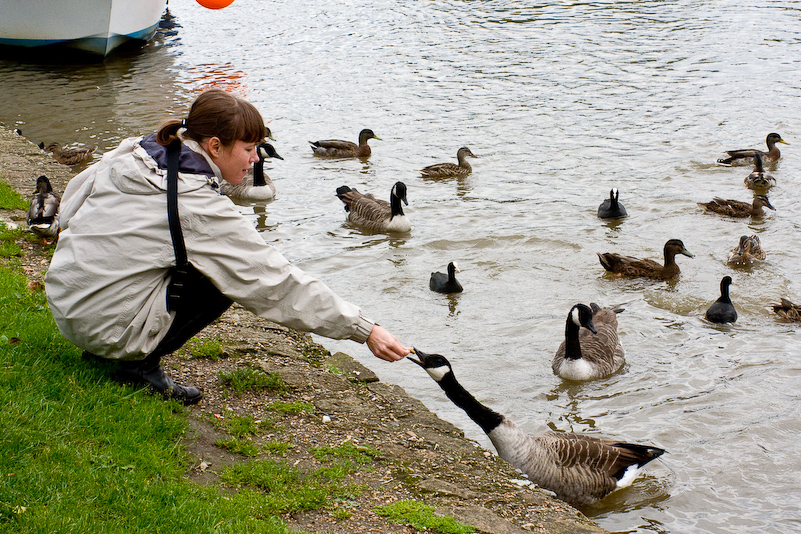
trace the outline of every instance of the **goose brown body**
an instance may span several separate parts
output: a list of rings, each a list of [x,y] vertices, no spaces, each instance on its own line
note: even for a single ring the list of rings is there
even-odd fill
[[[382,140],[370,129],[364,129],[359,133],[358,144],[350,141],[333,139],[313,141],[309,141],[312,150],[315,155],[331,157],[367,157],[371,155],[371,149],[368,143],[368,139],[373,139]]]
[[[739,149],[726,151],[728,158],[722,158],[717,160],[718,163],[726,165],[741,165],[753,163],[754,154],[759,154],[764,163],[771,163],[777,161],[781,156],[780,150],[776,145],[777,143],[788,144],[778,133],[769,133],[766,138],[767,151],[763,151],[756,149]]]
[[[589,308],[583,305],[575,305],[569,313],[566,320],[565,338],[559,346],[552,362],[552,371],[563,379],[582,381],[607,377],[619,370],[625,362],[624,351],[617,333],[617,315],[622,309],[605,309],[592,302]],[[581,316],[586,316],[590,321],[582,321]]]
[[[756,260],[765,260],[766,254],[763,250],[758,236],[754,235],[750,236],[744,235],[741,236],[738,244],[731,252],[728,258],[727,262],[736,265],[747,265]]]
[[[348,214],[347,218],[349,222],[369,230],[383,232],[407,232],[411,230],[411,225],[402,208],[401,202],[408,204],[406,197],[406,185],[402,182],[396,182],[391,191],[389,202],[376,198],[371,194],[363,194],[347,186],[338,187],[335,194],[344,203],[344,207]]]
[[[441,355],[424,353],[415,349],[416,357],[407,357],[425,369],[455,405],[462,409],[488,436],[500,457],[527,475],[529,480],[541,487],[554,492],[559,498],[577,506],[585,506],[595,503],[617,489],[629,486],[643,466],[666,452],[661,448],[572,433],[550,432],[535,436],[523,432],[513,421],[485,406],[463,388],[455,378],[450,363]]]
[[[779,304],[772,304],[773,311],[783,319],[796,322],[801,321],[801,306],[793,303],[785,298],[781,298]]]
[[[675,255],[680,254],[693,258],[695,256],[687,250],[681,240],[672,239],[667,241],[663,249],[664,259],[664,266],[651,259],[643,259],[612,253],[597,253],[601,264],[606,270],[622,276],[633,277],[643,277],[661,280],[666,280],[676,277],[681,271],[675,261]]]
[[[471,165],[467,161],[467,157],[477,158],[468,147],[460,147],[457,152],[458,165],[450,162],[436,164],[425,167],[420,172],[423,177],[429,178],[466,176],[471,173],[472,169]]]
[[[708,211],[732,217],[742,218],[749,217],[761,217],[765,215],[764,207],[776,211],[765,194],[755,195],[752,203],[745,202],[732,199],[723,199],[716,196],[711,202],[698,203],[699,206],[704,208]]]
[[[83,162],[91,158],[92,154],[97,150],[98,146],[79,148],[62,148],[59,143],[54,142],[43,148],[44,150],[51,153],[58,163],[66,165],[75,165]]]

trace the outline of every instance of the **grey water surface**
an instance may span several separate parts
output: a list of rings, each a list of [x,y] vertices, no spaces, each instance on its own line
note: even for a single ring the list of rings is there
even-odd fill
[[[98,145],[97,158],[125,137],[153,132],[164,118],[183,116],[199,90],[219,86],[253,102],[268,121],[283,160],[266,164],[279,192],[274,202],[239,206],[273,245],[411,346],[448,356],[465,388],[533,434],[552,428],[659,445],[670,452],[647,467],[643,478],[586,513],[610,531],[652,533],[801,533],[801,349],[796,325],[780,322],[768,306],[782,297],[801,302],[801,105],[801,2],[762,0],[596,1],[374,1],[238,0],[221,11],[206,10],[192,0],[170,1],[171,21],[148,46],[91,65],[0,59],[0,122],[33,140],[74,145]],[[572,304],[592,301],[626,308],[617,319],[628,364],[614,377],[584,384],[566,383],[551,373],[550,361],[564,335],[564,322]],[[704,213],[696,204],[716,196],[750,201],[754,194],[742,184],[751,167],[716,166],[725,149],[763,147],[766,134],[776,131],[788,142],[771,171],[778,182],[769,195],[776,210],[762,219],[733,219]],[[360,344],[316,338],[331,350],[347,351],[491,450],[489,441],[420,368],[409,362],[380,363]],[[348,225],[334,189],[344,184],[386,199],[397,180],[407,183],[412,232],[400,235],[369,234]],[[696,258],[678,257],[681,277],[671,282],[619,279],[604,273],[595,252],[615,252],[660,260],[664,242],[680,238]],[[327,138],[355,139],[363,127],[376,132],[369,160],[314,158],[306,141]],[[461,145],[475,152],[472,175],[461,179],[424,180],[417,171],[434,162],[453,161]],[[714,325],[703,318],[725,274],[734,278],[731,295],[740,317],[734,325]],[[768,259],[747,269],[728,266],[727,255],[743,234],[758,234]],[[443,296],[428,290],[428,275],[457,260],[464,293]],[[599,221],[595,210],[615,186],[630,216],[622,221]]]

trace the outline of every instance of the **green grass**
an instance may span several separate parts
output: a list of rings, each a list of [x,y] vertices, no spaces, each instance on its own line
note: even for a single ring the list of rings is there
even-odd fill
[[[278,394],[284,394],[290,390],[290,388],[278,373],[266,373],[261,369],[253,367],[238,368],[230,372],[221,371],[218,376],[221,385],[227,390],[241,396],[246,392],[260,392],[269,391]]]
[[[314,405],[307,402],[298,401],[292,402],[274,401],[268,404],[267,408],[273,411],[287,414],[304,412],[313,413],[315,409]]]
[[[0,181],[0,209],[18,209],[27,211],[31,203],[10,186],[7,183]],[[32,196],[34,192],[34,188],[32,183],[31,194]]]
[[[378,515],[387,517],[389,522],[404,525],[409,525],[420,531],[431,530],[445,534],[464,534],[476,532],[474,527],[460,523],[451,517],[434,515],[434,507],[411,500],[402,500],[391,504],[374,508],[374,512]]]
[[[219,338],[204,338],[192,337],[182,349],[185,357],[189,359],[208,359],[213,361],[217,361],[227,355]]]
[[[337,447],[330,447],[326,446],[320,447],[313,447],[309,450],[318,461],[329,461],[334,458],[347,459],[359,464],[370,464],[376,457],[380,455],[379,451],[372,447],[366,446],[358,446],[349,441],[345,441]]]

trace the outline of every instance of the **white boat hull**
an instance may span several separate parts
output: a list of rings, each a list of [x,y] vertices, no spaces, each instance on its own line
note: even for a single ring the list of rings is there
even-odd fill
[[[0,45],[30,47],[62,45],[105,57],[120,44],[132,39],[146,41],[152,37],[166,8],[167,0],[3,0],[0,4]]]

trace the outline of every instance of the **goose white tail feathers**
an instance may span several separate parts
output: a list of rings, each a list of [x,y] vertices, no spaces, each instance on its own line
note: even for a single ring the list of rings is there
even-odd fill
[[[415,348],[416,357],[410,356],[406,357],[419,365],[434,379],[452,402],[465,411],[470,418],[483,429],[494,445],[500,457],[527,475],[530,480],[542,488],[552,491],[560,498],[576,506],[585,506],[597,502],[613,491],[630,485],[644,465],[664,454],[665,450],[658,447],[642,445],[572,433],[550,432],[537,436],[526,434],[512,421],[482,404],[459,384],[453,373],[451,365],[445,357],[437,354],[427,354]]]

